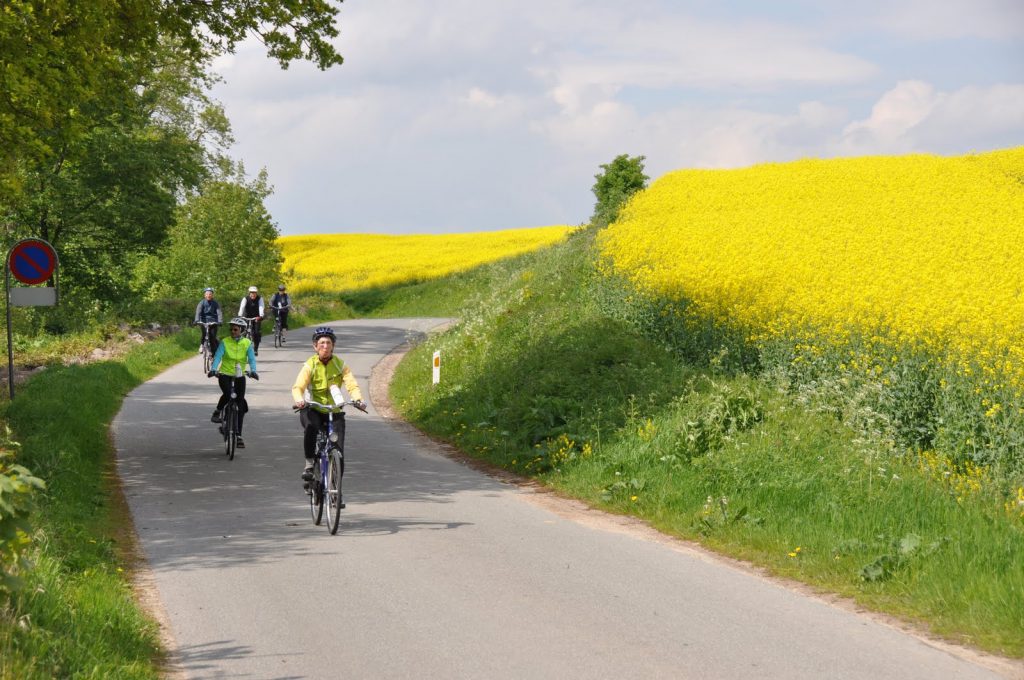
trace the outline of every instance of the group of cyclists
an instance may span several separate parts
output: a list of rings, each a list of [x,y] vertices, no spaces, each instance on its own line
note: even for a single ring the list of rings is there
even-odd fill
[[[223,323],[221,308],[214,298],[214,289],[208,287],[203,292],[203,298],[197,305],[194,322],[203,329],[203,343],[208,335],[215,354],[207,377],[218,377],[221,395],[210,419],[213,423],[221,423],[223,410],[231,396],[232,382],[239,402],[237,448],[246,447],[241,434],[244,415],[248,408],[244,398],[246,386],[245,375],[238,375],[242,367],[248,366],[250,377],[259,380],[256,361],[261,335],[258,328],[264,317],[264,303],[257,286],[250,286],[247,295],[241,301],[238,315],[229,321],[229,337],[217,340],[217,324]],[[366,411],[359,385],[349,366],[333,352],[337,337],[331,326],[316,327],[312,337],[315,353],[304,362],[292,387],[293,403],[299,413],[301,426],[304,431],[303,450],[305,462],[301,479],[308,485],[312,479],[317,434],[327,423],[326,411],[306,402],[308,392],[310,401],[330,405],[337,404],[332,387],[345,387],[356,407]],[[283,283],[269,302],[274,314],[280,320],[282,332],[287,329],[287,318],[290,302]],[[344,436],[344,419],[335,417],[334,427],[342,443]],[[243,336],[252,319],[252,339]]]
[[[237,321],[241,321],[243,330],[247,327],[251,328],[254,354],[258,356],[260,343],[262,336],[262,322],[266,315],[264,301],[257,286],[249,286],[246,296],[241,299],[237,316],[228,323],[232,325]],[[194,323],[201,326],[202,332],[199,348],[201,354],[208,335],[212,349],[216,351],[219,343],[216,326],[223,323],[223,314],[219,303],[214,299],[215,291],[211,286],[203,290],[203,297],[198,304],[194,316]],[[288,316],[291,304],[285,285],[280,284],[276,293],[271,297],[270,306],[274,316],[281,323],[281,342],[285,343],[285,332],[288,328]]]

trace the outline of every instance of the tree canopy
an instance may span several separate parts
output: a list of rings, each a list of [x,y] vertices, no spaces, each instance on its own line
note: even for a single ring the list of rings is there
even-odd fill
[[[591,221],[592,225],[605,226],[615,221],[621,208],[632,194],[645,188],[649,178],[644,172],[644,156],[630,157],[624,153],[615,157],[611,163],[599,165],[603,171],[595,176],[596,181],[592,189],[597,199]]]
[[[253,181],[247,181],[240,167],[235,175],[210,180],[178,207],[166,247],[143,260],[137,268],[137,286],[151,300],[169,298],[198,300],[204,287],[211,286],[225,295],[242,297],[248,286],[253,285],[269,289],[279,283],[279,271],[282,260],[280,248],[277,244],[278,231],[263,203],[272,191],[264,170]]]
[[[296,59],[309,60],[323,70],[343,61],[330,41],[337,36],[337,7],[327,0],[5,0],[0,7],[0,224],[7,244],[28,236],[50,240],[61,257],[62,306],[66,311],[103,305],[143,293],[132,286],[134,266],[156,252],[164,252],[177,219],[199,219],[178,209],[216,191],[218,181],[261,201],[269,192],[265,175],[251,184],[238,175],[225,150],[231,141],[230,126],[222,108],[209,97],[212,58],[235,50],[240,41],[255,36],[283,69]],[[238,210],[237,219],[251,219]]]
[[[110,98],[119,98],[153,68],[152,56],[160,39],[178,45],[195,65],[205,63],[218,54],[234,51],[239,42],[250,35],[262,40],[270,57],[277,59],[284,69],[295,59],[308,59],[323,70],[343,61],[329,40],[339,35],[334,22],[338,9],[326,0],[121,0],[5,0],[0,15],[0,144],[2,189],[18,190],[17,178],[6,172],[18,158],[55,156],[67,143],[74,143],[105,114]]]

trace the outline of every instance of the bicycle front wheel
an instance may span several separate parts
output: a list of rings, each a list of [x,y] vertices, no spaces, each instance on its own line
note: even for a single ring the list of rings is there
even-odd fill
[[[332,450],[329,459],[327,473],[325,495],[325,502],[328,514],[328,529],[332,535],[336,534],[339,525],[341,511],[345,506],[342,500],[342,480],[344,468],[344,460],[340,451]]]
[[[274,344],[275,348],[280,348],[282,344],[281,339],[282,341],[281,334],[281,328],[279,324],[275,326],[274,335]]]
[[[208,344],[204,344],[203,351],[203,369],[204,375],[208,374],[212,366],[212,360],[213,358],[212,353]]]

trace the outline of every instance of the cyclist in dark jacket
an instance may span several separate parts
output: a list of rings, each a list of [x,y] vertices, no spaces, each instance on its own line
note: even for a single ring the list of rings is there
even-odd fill
[[[219,304],[214,298],[214,290],[211,286],[203,290],[203,299],[197,304],[194,320],[195,324],[204,323],[223,323],[222,312]],[[202,330],[199,353],[202,353],[202,348],[208,332],[212,349],[215,353],[219,343],[217,336],[218,326],[199,326]]]
[[[262,334],[261,329],[261,324],[264,317],[264,303],[263,299],[259,294],[257,286],[249,286],[248,293],[241,301],[238,315],[243,318],[254,319],[251,323],[253,348],[254,354],[258,356],[258,352]]]
[[[275,317],[279,317],[281,324],[281,341],[284,342],[284,331],[288,329],[288,319],[290,299],[283,283],[278,286],[278,292],[273,295],[270,301],[271,307]]]

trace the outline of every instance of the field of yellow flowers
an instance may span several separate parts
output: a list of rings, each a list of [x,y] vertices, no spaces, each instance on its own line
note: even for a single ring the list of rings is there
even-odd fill
[[[961,449],[994,448],[990,425],[1001,418],[1006,441],[1020,428],[1024,385],[1024,240],[1024,146],[1006,150],[955,157],[920,155],[815,160],[767,164],[736,170],[684,170],[667,174],[635,197],[599,239],[603,267],[629,281],[639,294],[660,300],[662,315],[683,324],[696,318],[738,328],[753,347],[782,339],[791,341],[791,360],[828,356],[836,376],[858,371],[872,375],[883,393],[900,366],[936,377],[936,393],[925,394],[926,408],[949,408],[949,389],[963,417],[953,444]],[[946,414],[934,417],[926,444],[951,429]],[[1002,452],[1024,467],[1021,450]]]
[[[563,240],[573,228],[568,226],[549,226],[489,232],[431,235],[335,234],[330,235],[282,237],[279,241],[284,259],[283,269],[294,293],[347,291],[394,285],[432,279],[468,270],[493,261],[538,249]]]
[[[1024,251],[1019,245],[1024,242],[1024,149],[950,158],[923,155],[803,161],[724,171],[692,170],[669,173],[636,199],[603,238],[603,253],[642,288],[693,300],[701,309],[771,334],[808,326],[841,337],[853,329],[873,332],[879,328],[902,339],[917,339],[970,353],[1013,349],[1018,360],[1024,347]]]

